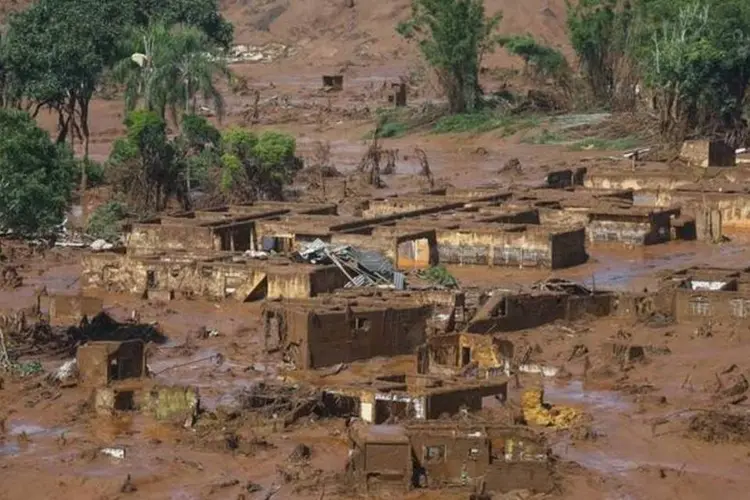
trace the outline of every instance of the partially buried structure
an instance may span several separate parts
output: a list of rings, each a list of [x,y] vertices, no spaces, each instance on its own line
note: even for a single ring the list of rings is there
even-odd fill
[[[390,486],[403,489],[454,487],[501,493],[522,489],[537,493],[547,493],[555,487],[555,474],[546,440],[529,429],[486,422],[411,422],[401,425],[355,426],[350,433],[351,448],[348,469],[349,473],[365,491],[376,493],[379,488]]]

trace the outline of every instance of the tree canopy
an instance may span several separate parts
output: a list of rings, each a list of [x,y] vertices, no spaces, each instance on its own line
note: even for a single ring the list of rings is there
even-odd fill
[[[500,13],[490,17],[486,17],[483,0],[412,0],[412,17],[407,21],[398,25],[397,31],[406,38],[416,40],[425,59],[435,70],[448,99],[451,113],[474,112],[480,105],[481,90],[479,86],[479,73],[483,55],[494,49],[499,40],[493,35],[502,17]]]
[[[131,111],[140,103],[145,109],[156,112],[164,119],[168,110],[174,121],[178,121],[180,115],[195,114],[197,110],[198,96],[212,104],[220,120],[224,113],[224,102],[221,94],[214,84],[215,77],[220,76],[230,81],[231,74],[224,59],[216,51],[216,45],[205,33],[194,27],[179,25],[170,27],[160,22],[136,30],[133,37],[132,52],[114,66],[114,77],[126,85],[125,99],[127,108]]]
[[[678,141],[688,135],[710,136],[728,139],[733,144],[745,143],[748,128],[743,116],[743,107],[750,80],[750,3],[744,0],[582,0],[568,8],[568,25],[572,43],[594,93],[603,104],[611,104],[621,92],[631,92],[640,85],[652,95],[652,102],[659,115],[663,133]]]
[[[0,229],[13,231],[18,234],[29,235],[47,232],[63,222],[65,211],[70,201],[73,179],[73,158],[69,150],[63,145],[54,144],[47,133],[38,127],[32,118],[26,113],[21,111],[0,109]]]

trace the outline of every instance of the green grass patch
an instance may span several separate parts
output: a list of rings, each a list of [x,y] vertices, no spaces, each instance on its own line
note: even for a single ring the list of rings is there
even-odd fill
[[[539,134],[535,134],[524,137],[520,141],[525,144],[543,145],[558,144],[566,142],[565,136],[559,132],[551,131],[545,128]]]
[[[522,116],[506,115],[490,112],[481,112],[477,113],[470,113],[445,116],[437,120],[432,129],[434,133],[442,134],[453,133],[472,133],[477,134],[497,130],[501,130],[503,136],[507,136],[512,135],[522,130],[528,129],[538,125],[539,119],[535,117],[527,116]]]
[[[579,141],[569,146],[570,151],[601,150],[605,151],[610,150],[616,151],[632,149],[638,146],[640,141],[636,138],[631,136],[615,139],[589,138]]]

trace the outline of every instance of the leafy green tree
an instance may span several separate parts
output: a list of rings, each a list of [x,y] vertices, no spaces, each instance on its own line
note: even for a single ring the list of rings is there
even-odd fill
[[[663,134],[679,142],[687,135],[713,136],[726,139],[736,146],[746,145],[748,126],[743,117],[743,108],[750,81],[750,5],[745,0],[708,0],[700,2],[682,0],[669,3],[654,0],[645,3],[644,24],[650,27],[649,36],[644,38],[635,55],[640,62],[645,85],[653,91]]]
[[[652,104],[659,115],[662,135],[668,140],[679,142],[689,135],[723,138],[736,145],[745,145],[748,126],[742,114],[750,76],[750,3],[743,0],[582,0],[574,6],[569,5],[568,24],[572,42],[581,62],[582,68],[601,103],[610,105],[623,88],[634,87],[637,80],[652,97]],[[623,67],[630,69],[639,78],[626,81],[621,73]]]
[[[102,0],[40,0],[27,9],[10,17],[9,30],[2,48],[3,65],[16,99],[23,97],[33,117],[45,107],[58,115],[57,143],[64,142],[69,138],[79,138],[83,141],[84,157],[88,157],[90,133],[89,126],[89,106],[97,86],[107,66],[117,58],[119,40],[126,33],[127,25],[108,21],[129,18],[127,3]],[[81,183],[85,189],[87,178],[85,168],[81,174]]]
[[[483,0],[412,0],[412,18],[398,25],[397,30],[404,38],[416,40],[425,59],[435,70],[448,99],[451,113],[474,112],[480,105],[481,90],[479,84],[479,72],[483,55],[494,49],[498,41],[494,33],[501,19],[501,13],[486,18]]]
[[[196,114],[198,96],[212,103],[220,119],[224,112],[223,98],[214,84],[216,76],[231,80],[231,74],[224,59],[219,56],[216,46],[205,33],[194,27],[178,26],[170,27],[158,22],[136,32],[133,53],[116,65],[114,69],[115,78],[126,85],[126,107],[132,111],[140,101],[145,109],[157,112],[164,120],[168,109],[174,121],[178,121],[179,114]]]
[[[630,1],[616,0],[580,0],[573,2],[567,1],[567,25],[571,43],[578,56],[582,71],[595,97],[601,104],[610,105],[620,84],[621,73],[630,68],[634,32],[636,15]],[[640,4],[640,0],[634,1]]]
[[[42,109],[49,109],[58,115],[58,142],[76,138],[83,141],[84,157],[88,157],[90,101],[106,70],[128,54],[123,52],[122,42],[135,27],[144,26],[155,20],[169,26],[180,23],[196,27],[215,43],[227,48],[232,41],[233,27],[219,14],[217,0],[38,0],[25,10],[10,16],[8,34],[3,39],[0,55],[2,64],[0,82],[3,86],[3,105],[25,103],[34,117]],[[186,71],[183,81],[196,88],[192,93],[209,95],[212,91],[206,84],[205,75],[193,61],[186,60],[183,65]],[[81,177],[82,188],[86,187],[87,178],[83,170]]]
[[[513,36],[501,39],[500,44],[510,53],[519,57],[524,61],[527,71],[531,71],[536,76],[543,78],[553,77],[559,79],[567,75],[569,68],[566,60],[561,52],[553,48],[539,43],[530,35],[525,35],[521,36]]]
[[[182,116],[181,133],[175,140],[178,159],[184,172],[186,190],[189,196],[192,189],[192,181],[196,172],[199,183],[204,180],[209,166],[216,163],[217,153],[221,138],[220,132],[204,117],[190,114]]]
[[[153,21],[157,20],[168,26],[180,24],[196,27],[206,34],[213,42],[224,48],[228,48],[231,44],[233,39],[233,25],[220,14],[220,9],[217,0],[125,0],[133,3],[136,16],[136,25],[146,26]]]
[[[34,121],[27,113],[16,110],[0,110],[0,228],[21,234],[28,235],[47,232],[63,221],[66,209],[69,205],[73,183],[73,159],[69,150],[62,145],[54,145],[47,133],[38,127]]]

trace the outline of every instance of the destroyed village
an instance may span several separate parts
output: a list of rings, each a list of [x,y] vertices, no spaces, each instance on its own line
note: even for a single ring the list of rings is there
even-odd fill
[[[727,0],[0,0],[0,460],[0,500],[357,500],[729,500],[750,499],[750,1]]]

